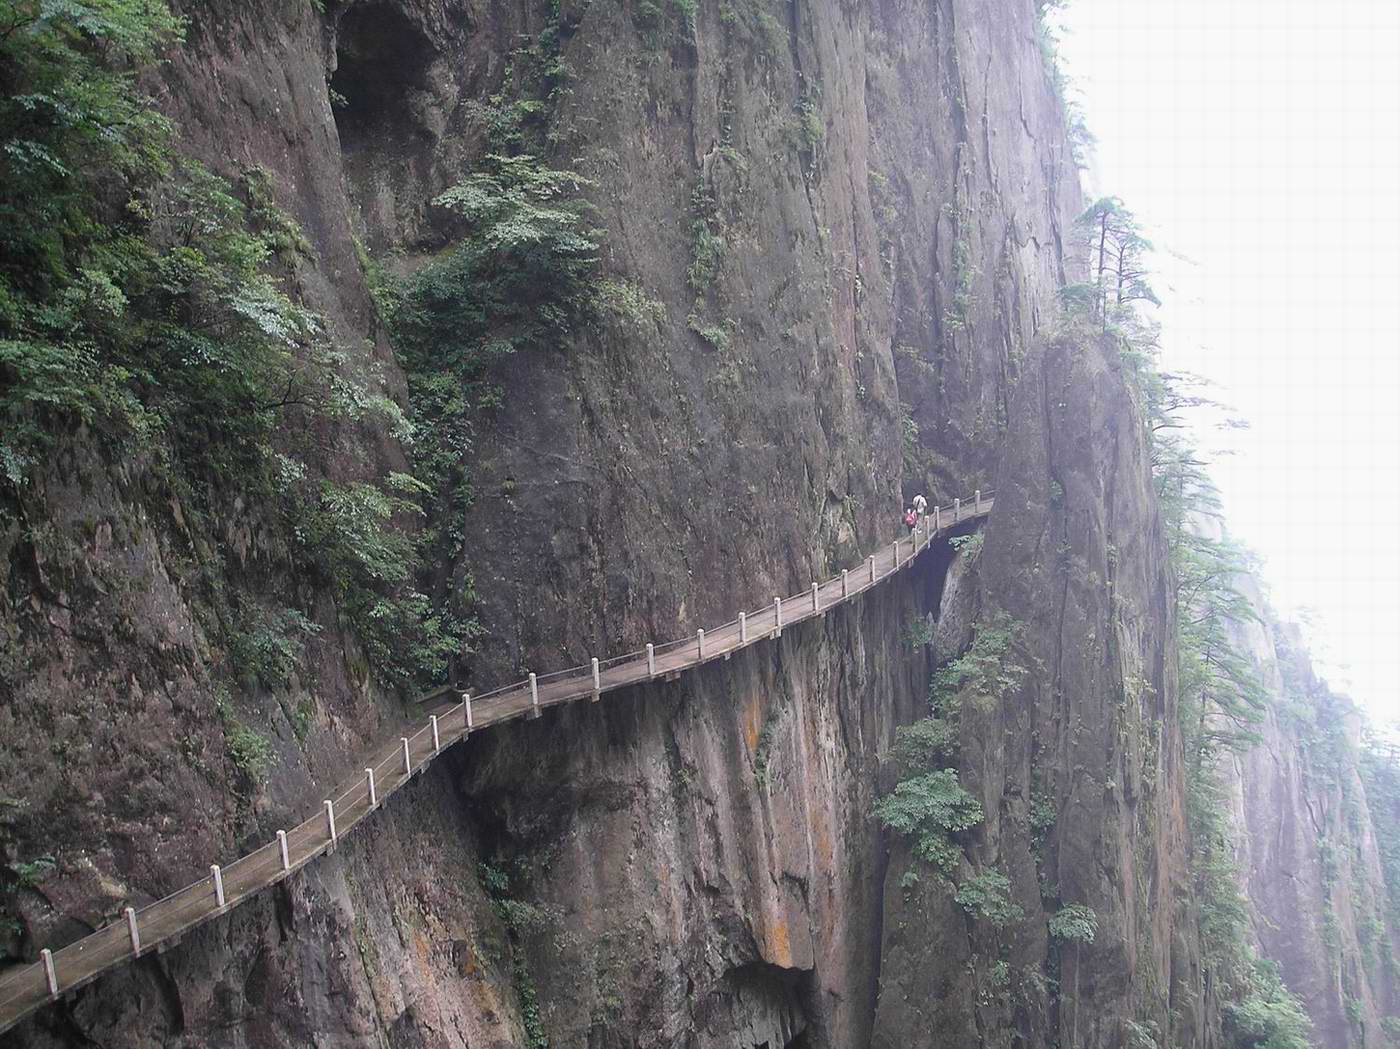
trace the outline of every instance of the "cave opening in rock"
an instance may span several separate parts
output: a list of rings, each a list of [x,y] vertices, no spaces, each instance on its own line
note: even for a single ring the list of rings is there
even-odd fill
[[[425,133],[414,97],[427,87],[428,68],[435,54],[431,39],[395,5],[377,2],[345,9],[337,23],[337,67],[330,81],[331,97],[342,148],[348,154],[367,148],[383,149],[386,143],[402,140],[405,136]]]

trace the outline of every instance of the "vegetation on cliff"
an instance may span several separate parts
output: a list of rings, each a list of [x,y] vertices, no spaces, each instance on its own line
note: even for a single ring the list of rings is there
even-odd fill
[[[412,438],[411,426],[376,374],[328,339],[322,319],[294,299],[295,275],[312,250],[296,223],[277,206],[271,173],[251,166],[223,178],[177,150],[177,130],[141,88],[141,79],[180,38],[183,25],[163,0],[6,0],[0,7],[0,223],[0,496],[9,512],[30,523],[29,543],[42,541],[42,471],[71,452],[74,429],[94,438],[102,456],[138,466],[153,504],[175,500],[196,532],[208,534],[232,513],[233,502],[273,508],[295,576],[331,589],[383,681],[402,687],[437,679],[466,634],[463,624],[443,614],[417,590],[418,548],[403,526],[421,513],[422,484],[391,469],[332,479],[327,459],[359,444],[362,422]],[[282,685],[309,630],[296,587],[283,587],[287,609],[268,612],[247,592],[222,584],[231,573],[206,550],[200,574],[236,680]]]
[[[1157,369],[1158,328],[1139,313],[1135,303],[1158,301],[1148,281],[1149,243],[1131,212],[1116,198],[1093,203],[1079,221],[1088,235],[1093,262],[1089,284],[1065,289],[1074,322],[1094,324],[1117,342],[1125,365],[1136,383],[1151,444],[1154,479],[1166,524],[1174,581],[1178,706],[1187,765],[1187,809],[1191,834],[1190,868],[1192,873],[1204,963],[1223,1003],[1224,1036],[1232,1047],[1268,1046],[1272,1049],[1307,1049],[1311,1027],[1299,998],[1282,985],[1276,965],[1256,956],[1249,927],[1251,916],[1234,859],[1233,835],[1219,764],[1224,756],[1256,743],[1267,695],[1232,634],[1231,625],[1252,621],[1257,615],[1239,586],[1251,566],[1243,549],[1202,529],[1200,521],[1219,515],[1218,497],[1200,453],[1188,435],[1184,411],[1210,403],[1192,379]]]

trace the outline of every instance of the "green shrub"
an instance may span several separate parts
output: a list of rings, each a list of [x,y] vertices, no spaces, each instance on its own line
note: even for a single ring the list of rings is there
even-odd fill
[[[1089,944],[1093,943],[1097,932],[1097,915],[1090,907],[1080,904],[1071,904],[1063,907],[1049,919],[1048,928],[1051,937],[1060,941]]]
[[[57,862],[53,856],[43,855],[30,861],[15,863],[12,869],[15,883],[22,888],[36,888],[57,869]]]
[[[898,784],[893,792],[879,799],[875,805],[875,815],[883,825],[912,840],[915,855],[931,864],[945,875],[953,871],[962,852],[951,836],[976,826],[983,819],[983,811],[979,803],[960,786],[956,770],[947,769],[907,779]]]
[[[982,550],[984,533],[979,532],[973,535],[954,536],[949,539],[949,543],[952,548],[969,560],[975,560]]]
[[[259,733],[234,721],[225,731],[226,746],[231,761],[253,784],[262,784],[275,758],[271,743]]]
[[[935,709],[955,714],[965,700],[970,700],[981,709],[990,709],[1020,687],[1029,670],[1014,658],[1012,651],[1021,631],[1020,624],[1002,611],[983,617],[975,626],[976,636],[968,651],[939,670],[931,681],[930,700]]]
[[[955,902],[968,913],[986,920],[998,928],[1020,921],[1024,916],[1024,910],[1010,899],[1010,883],[1006,876],[997,870],[984,870],[961,882],[958,886],[954,896]]]
[[[948,719],[930,717],[896,728],[895,740],[892,755],[901,770],[905,773],[922,773],[933,769],[939,761],[947,761],[956,756],[958,745],[956,724]]]
[[[1159,1030],[1157,1024],[1152,1021],[1139,1022],[1131,1020],[1125,1021],[1126,1049],[1159,1049],[1159,1043],[1157,1037]]]
[[[1400,1016],[1388,1015],[1381,1018],[1380,1025],[1383,1034],[1391,1045],[1400,1045]]]
[[[323,480],[314,499],[302,502],[295,511],[295,533],[307,557],[317,566],[327,583],[335,588],[341,609],[365,646],[371,661],[387,683],[404,688],[442,678],[449,661],[470,635],[470,626],[438,608],[411,584],[420,559],[416,541],[395,525],[395,516],[417,516],[424,513],[416,500],[426,491],[424,485],[408,475],[391,472],[384,488],[359,482],[343,485]]]
[[[1246,992],[1240,1000],[1227,1004],[1223,1010],[1224,1032],[1232,1049],[1249,1049],[1256,1046],[1265,1049],[1308,1049],[1312,1046],[1310,1022],[1299,1000],[1283,985],[1276,964],[1256,959]]]
[[[320,632],[320,626],[295,609],[267,610],[254,606],[243,611],[233,631],[230,646],[230,663],[236,671],[270,688],[285,687],[301,658],[305,638],[313,637]]]
[[[1053,827],[1057,819],[1057,811],[1054,797],[1040,792],[1033,792],[1028,817],[1029,826],[1033,836],[1038,839],[1043,838],[1046,831]]]
[[[595,301],[598,312],[613,316],[643,330],[659,328],[668,321],[668,312],[664,303],[651,297],[641,285],[634,281],[626,280],[604,279],[596,282]]]
[[[711,220],[697,219],[692,223],[692,260],[687,272],[687,279],[692,289],[699,295],[709,290],[716,280],[727,249],[726,240],[711,226]]]
[[[935,632],[933,626],[927,617],[918,617],[906,627],[901,640],[905,648],[916,649],[926,647],[932,644]]]
[[[693,32],[696,26],[699,8],[699,0],[670,0],[671,5],[680,16],[686,27],[689,31]]]

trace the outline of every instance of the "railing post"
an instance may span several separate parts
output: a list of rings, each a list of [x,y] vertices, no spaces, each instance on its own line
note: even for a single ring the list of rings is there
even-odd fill
[[[703,629],[697,629],[697,654],[699,659],[703,660],[705,656],[705,635]]]
[[[537,677],[532,671],[529,675],[529,682],[531,697],[531,703],[530,718],[533,719],[540,717]]]
[[[597,702],[600,698],[601,689],[599,660],[594,656],[591,660],[591,669],[593,686],[592,697],[592,702]]]
[[[133,907],[129,906],[124,910],[131,949],[133,956],[139,956],[141,949],[140,933],[138,928],[136,911]]]
[[[651,642],[646,645],[646,653],[649,676],[654,678],[656,674],[655,654],[654,646]]]
[[[842,592],[842,599],[849,597],[849,589],[848,570],[843,569],[841,574]]]
[[[819,596],[819,587],[818,583],[814,581],[811,588],[812,602],[812,609],[815,614],[820,611]]]
[[[435,754],[440,753],[441,747],[438,718],[436,715],[430,715],[430,720]]]
[[[981,511],[980,505],[981,501],[981,496],[980,489],[976,489],[974,495],[974,513],[980,515]]]
[[[409,741],[407,737],[401,737],[401,750],[404,770],[405,780],[411,775],[412,771]]]
[[[871,555],[868,560],[869,570],[869,580],[872,585],[875,583],[876,579],[875,556]]]
[[[464,728],[463,737],[465,738],[474,729],[474,723],[471,693],[466,691],[463,695],[464,717]]]
[[[781,598],[775,598],[774,606],[775,620],[775,629],[774,638],[781,637],[782,627],[782,615]]]
[[[900,565],[899,556],[899,541],[897,537],[893,544],[893,557],[894,567],[897,571]]]
[[[746,644],[748,640],[746,613],[740,612],[738,617],[740,638],[741,644]]]
[[[288,850],[287,835],[284,830],[277,830],[277,836],[282,872],[290,872],[290,859]]]
[[[219,909],[223,909],[226,905],[226,899],[221,867],[215,863],[210,869],[215,893],[216,904]]]
[[[338,838],[334,810],[333,802],[328,799],[323,802],[329,839],[329,848],[332,852],[336,847]]]
[[[957,523],[960,519],[961,510],[960,509],[960,498],[955,498],[954,505],[954,523]]]
[[[45,948],[40,951],[45,974],[48,993],[51,1000],[56,1000],[59,995],[59,987],[52,952],[49,948]]]
[[[366,779],[368,803],[370,810],[378,806],[377,795],[374,770],[371,766],[364,769]]]
[[[934,510],[934,532],[941,530],[940,509],[936,504]]]

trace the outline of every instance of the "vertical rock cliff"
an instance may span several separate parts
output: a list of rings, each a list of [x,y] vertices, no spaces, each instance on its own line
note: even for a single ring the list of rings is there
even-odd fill
[[[1058,325],[1058,290],[1079,269],[1067,231],[1081,204],[1059,100],[1040,48],[1034,0],[524,0],[185,3],[186,38],[148,81],[188,153],[231,180],[255,171],[307,241],[278,275],[294,299],[321,315],[342,364],[372,395],[406,402],[407,364],[390,339],[371,289],[434,265],[464,233],[439,196],[491,162],[509,136],[575,176],[600,234],[599,275],[622,306],[493,359],[456,461],[471,490],[423,585],[470,606],[478,629],[453,673],[475,688],[680,636],[823,578],[889,538],[915,492],[938,502],[996,486],[997,502],[980,547],[929,552],[915,573],[722,665],[471,737],[325,858],[266,895],[34,1016],[8,1037],[21,1046],[793,1046],[1218,1046],[1218,1022],[1201,972],[1187,856],[1169,573],[1139,408],[1110,345]],[[202,492],[198,516],[154,462],[116,460],[77,429],[0,522],[7,581],[0,598],[0,829],[10,958],[28,957],[168,892],[308,810],[405,711],[371,673],[372,653],[334,580],[301,570],[288,521],[237,491]],[[956,770],[985,817],[963,840],[962,875],[1002,870],[1022,920],[998,932],[932,879],[909,879],[910,851],[872,818],[899,728],[928,713],[929,678],[997,615],[1011,621],[1024,678],[996,703],[964,712]],[[1321,867],[1263,828],[1261,805],[1345,823],[1352,795],[1250,757],[1238,793],[1261,943],[1331,1006],[1356,996],[1369,1031],[1389,1009],[1390,990],[1293,956],[1267,923],[1295,898],[1321,899]],[[401,430],[369,416],[336,423],[285,422],[316,478],[350,485],[408,469],[414,453]],[[274,637],[247,627],[291,609],[302,617],[300,656],[284,675],[253,675],[233,637]],[[1093,911],[1093,940],[1051,933],[1068,906]],[[1362,901],[1376,864],[1361,835],[1353,894]],[[266,776],[247,774],[248,733],[266,741]],[[1345,925],[1343,956],[1364,952],[1360,925]],[[1315,880],[1282,883],[1274,872],[1297,861]]]
[[[1314,1024],[1318,1045],[1331,1049],[1388,1046],[1399,1030],[1392,909],[1377,840],[1386,825],[1373,816],[1362,771],[1361,734],[1364,718],[1348,699],[1335,693],[1316,676],[1297,628],[1278,624],[1254,579],[1242,583],[1259,618],[1236,626],[1237,638],[1271,700],[1259,730],[1260,742],[1228,762],[1242,884],[1252,910],[1253,932],[1265,956],[1278,961],[1284,981],[1303,1001]]]

